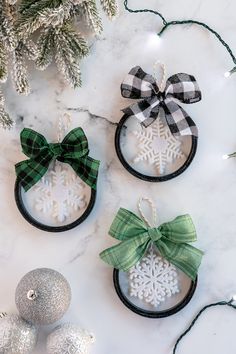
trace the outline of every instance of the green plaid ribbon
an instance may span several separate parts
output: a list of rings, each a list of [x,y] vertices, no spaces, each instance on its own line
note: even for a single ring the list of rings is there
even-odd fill
[[[88,156],[89,152],[88,141],[82,128],[75,128],[67,134],[61,143],[48,143],[44,136],[33,130],[28,128],[22,130],[20,137],[23,153],[30,158],[18,163],[15,166],[16,174],[20,180],[23,187],[26,192],[43,177],[47,171],[52,160],[56,159],[64,163],[68,163],[74,170],[79,177],[88,185],[95,190],[96,186],[99,166],[99,161],[95,160]]]
[[[151,243],[155,245],[162,256],[182,271],[194,281],[196,278],[203,254],[200,250],[188,244],[197,240],[196,231],[190,215],[185,215],[179,216],[172,221],[163,224],[157,228],[149,228],[144,221],[128,210],[120,208],[110,228],[109,233],[111,236],[121,241],[119,244],[107,249],[100,253],[101,259],[113,267],[123,271],[127,271],[139,261],[143,258]]]

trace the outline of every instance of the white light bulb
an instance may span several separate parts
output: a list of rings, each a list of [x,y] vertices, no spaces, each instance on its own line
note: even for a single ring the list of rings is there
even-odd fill
[[[235,158],[236,156],[236,152],[233,153],[224,155],[223,154],[222,158],[225,159]]]
[[[228,71],[223,75],[227,78],[229,78],[232,74],[236,73],[236,65],[234,68],[229,71]]]
[[[150,33],[148,37],[148,41],[147,41],[149,46],[151,46],[156,47],[160,45],[161,41],[161,40],[160,36],[156,33],[152,32],[153,33]]]

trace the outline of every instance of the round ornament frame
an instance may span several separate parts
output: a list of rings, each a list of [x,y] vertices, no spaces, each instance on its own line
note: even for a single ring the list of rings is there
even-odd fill
[[[168,317],[175,314],[184,308],[189,303],[193,296],[195,292],[197,286],[198,280],[198,276],[194,282],[192,279],[190,287],[187,293],[183,298],[184,299],[172,307],[166,310],[162,311],[156,311],[158,310],[153,311],[145,310],[139,307],[134,305],[133,303],[129,301],[127,297],[124,295],[120,285],[119,278],[119,272],[121,272],[117,269],[113,269],[113,281],[116,292],[119,298],[126,307],[133,312],[141,316],[155,319]]]
[[[93,209],[96,201],[96,197],[97,193],[95,189],[91,188],[91,195],[87,207],[81,216],[75,220],[74,221],[64,225],[56,226],[47,225],[35,219],[30,213],[25,206],[23,201],[22,192],[23,186],[22,188],[21,182],[19,178],[16,178],[15,186],[14,191],[16,205],[17,205],[18,209],[25,220],[33,226],[43,231],[56,233],[61,232],[65,232],[72,229],[76,227],[86,220],[89,215]]]
[[[115,149],[118,157],[120,161],[123,166],[129,173],[138,178],[144,181],[151,182],[162,182],[170,180],[180,175],[189,167],[193,160],[196,154],[197,150],[198,141],[198,137],[191,135],[191,148],[188,156],[186,160],[182,166],[175,171],[171,173],[166,175],[154,176],[146,175],[136,170],[128,163],[123,154],[120,143],[121,137],[121,133],[123,128],[130,117],[126,114],[124,114],[117,125],[115,136]]]

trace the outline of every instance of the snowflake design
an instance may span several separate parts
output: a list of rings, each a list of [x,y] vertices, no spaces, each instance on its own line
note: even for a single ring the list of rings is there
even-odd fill
[[[51,354],[58,354],[60,351],[60,354],[89,354],[90,350],[90,346],[95,340],[93,336],[86,331],[81,329],[75,328],[75,326],[68,323],[64,325],[53,333],[51,335],[48,341],[47,348],[47,352]]]
[[[179,292],[177,274],[176,268],[165,259],[159,256],[151,249],[149,253],[139,262],[135,266],[131,268],[129,272],[130,286],[130,295],[138,298],[156,307],[166,300],[166,299]]]
[[[34,186],[35,191],[40,192],[40,197],[35,200],[35,205],[36,209],[44,213],[49,213],[56,219],[60,222],[64,222],[71,214],[74,211],[80,210],[86,206],[85,197],[80,193],[84,187],[79,178],[76,174],[71,168],[58,163],[56,161],[54,167],[49,170],[46,176],[42,176],[44,177]]]
[[[150,127],[140,130],[142,131],[135,131],[133,132],[140,144],[139,146],[140,150],[134,160],[135,164],[141,161],[146,161],[150,164],[154,164],[160,174],[164,173],[167,164],[173,162],[175,159],[184,157],[184,155],[180,148],[181,144],[181,141],[174,137],[170,131],[169,127],[161,121],[160,117]]]
[[[82,337],[74,336],[69,336],[71,337],[67,338],[66,339],[63,343],[61,350],[62,353],[65,354],[75,354],[73,353],[83,354],[88,350],[87,348],[88,344],[91,344]]]
[[[79,338],[75,336],[73,337],[75,338],[70,338],[65,341],[67,342],[63,344],[63,349],[65,354],[84,354],[88,353],[90,342],[91,341],[83,337]]]

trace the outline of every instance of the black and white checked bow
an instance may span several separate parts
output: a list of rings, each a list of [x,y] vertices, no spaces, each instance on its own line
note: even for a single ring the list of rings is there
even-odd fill
[[[180,107],[176,101],[188,104],[197,102],[201,100],[201,92],[197,83],[194,77],[185,73],[179,73],[172,76],[167,80],[165,90],[161,92],[154,77],[146,73],[139,66],[135,66],[129,73],[121,85],[121,93],[123,97],[134,99],[142,99],[142,100],[124,109],[123,112],[132,117],[136,117],[146,128],[157,119],[160,110],[163,110],[165,115],[166,121],[173,135],[193,135],[197,137],[198,133],[196,125],[186,112]]]

